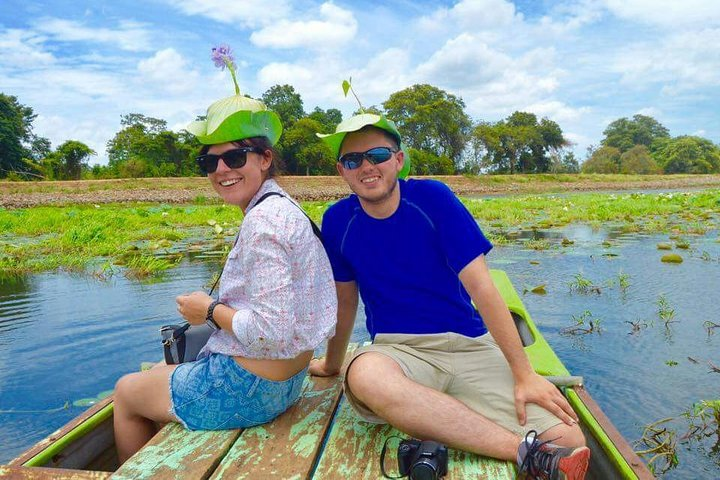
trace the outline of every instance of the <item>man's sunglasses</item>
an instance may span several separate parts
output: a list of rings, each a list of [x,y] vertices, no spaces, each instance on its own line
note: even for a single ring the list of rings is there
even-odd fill
[[[241,147],[227,151],[220,154],[206,154],[196,157],[196,161],[202,173],[206,175],[216,171],[218,166],[218,162],[222,159],[229,169],[242,168],[246,164],[247,158],[247,154],[251,152],[254,153],[263,154],[265,150],[258,147]]]
[[[364,159],[366,159],[374,165],[388,161],[397,150],[386,147],[376,147],[364,152],[353,152],[342,155],[339,159],[339,161],[345,169],[352,170],[360,167]]]

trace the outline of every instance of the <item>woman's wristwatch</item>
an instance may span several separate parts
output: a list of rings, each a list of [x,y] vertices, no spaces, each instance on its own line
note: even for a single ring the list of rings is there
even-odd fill
[[[205,320],[207,325],[211,327],[214,330],[220,330],[221,328],[214,318],[213,314],[215,309],[217,305],[223,305],[225,304],[218,300],[214,300],[209,306],[207,312],[206,318]]]

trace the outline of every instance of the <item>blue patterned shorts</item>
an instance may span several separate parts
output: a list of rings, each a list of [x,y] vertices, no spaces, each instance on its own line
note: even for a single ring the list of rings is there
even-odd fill
[[[273,381],[256,376],[239,366],[232,357],[220,354],[212,354],[197,361],[180,364],[174,371],[170,378],[171,413],[189,430],[215,430],[245,428],[269,422],[289,408],[299,397],[307,369],[284,381]]]

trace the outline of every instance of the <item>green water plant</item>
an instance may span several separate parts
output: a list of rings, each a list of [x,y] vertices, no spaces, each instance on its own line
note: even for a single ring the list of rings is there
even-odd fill
[[[645,426],[643,430],[642,437],[634,443],[635,453],[646,460],[646,463],[651,472],[656,475],[661,475],[677,467],[679,462],[676,450],[677,446],[677,435],[675,430],[668,428],[667,424],[675,419],[671,417],[662,419]]]
[[[689,423],[688,430],[681,438],[681,440],[694,441],[700,442],[706,439],[714,437],[714,443],[711,451],[720,452],[720,399],[714,400],[702,400],[692,404],[691,407],[681,414]]]
[[[563,328],[558,332],[562,335],[568,336],[583,335],[594,333],[600,334],[602,331],[601,320],[593,316],[590,310],[585,310],[579,316],[572,315],[573,325]]]
[[[715,333],[714,331],[716,328],[720,328],[720,324],[708,320],[704,322],[703,321],[703,326],[706,330],[708,338],[709,337]]]
[[[570,292],[576,292],[582,294],[588,294],[592,293],[601,294],[601,289],[596,285],[589,279],[583,276],[582,273],[574,274],[574,281],[569,282]]]
[[[626,321],[624,322],[630,324],[631,328],[631,331],[627,334],[634,335],[639,334],[641,330],[648,327],[648,323],[640,319],[636,319],[635,321]]]
[[[676,254],[666,254],[661,257],[661,261],[664,263],[668,263],[679,264],[683,262],[683,258],[680,255]]]
[[[676,323],[675,316],[675,310],[667,299],[663,293],[658,298],[656,304],[658,308],[657,314],[659,319],[664,325],[666,329],[669,329],[671,323]]]

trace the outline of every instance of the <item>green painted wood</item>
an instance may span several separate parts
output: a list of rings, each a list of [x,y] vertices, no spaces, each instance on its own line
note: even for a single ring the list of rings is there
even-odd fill
[[[388,425],[377,425],[360,420],[344,398],[340,405],[326,445],[312,480],[358,479],[375,480],[382,477],[380,469],[380,456],[385,439],[394,435],[404,438],[408,437]],[[447,480],[466,479],[479,479],[513,480],[516,474],[515,467],[512,462],[505,462],[458,451],[451,451]],[[400,439],[391,439],[385,461],[385,467],[388,474],[397,475],[397,446]]]
[[[342,391],[342,379],[338,376],[325,378],[317,377],[307,377],[304,382],[302,395],[299,401],[282,415],[269,424],[247,429],[235,443],[211,478],[216,479],[260,479],[264,478],[293,479],[304,479],[309,477]]]
[[[127,461],[112,475],[111,479],[125,479],[130,480],[150,478],[157,479],[187,479],[200,480],[208,478],[213,472],[240,434],[242,430],[202,431],[188,431],[181,424],[172,423],[167,425],[147,444],[137,453]]]

